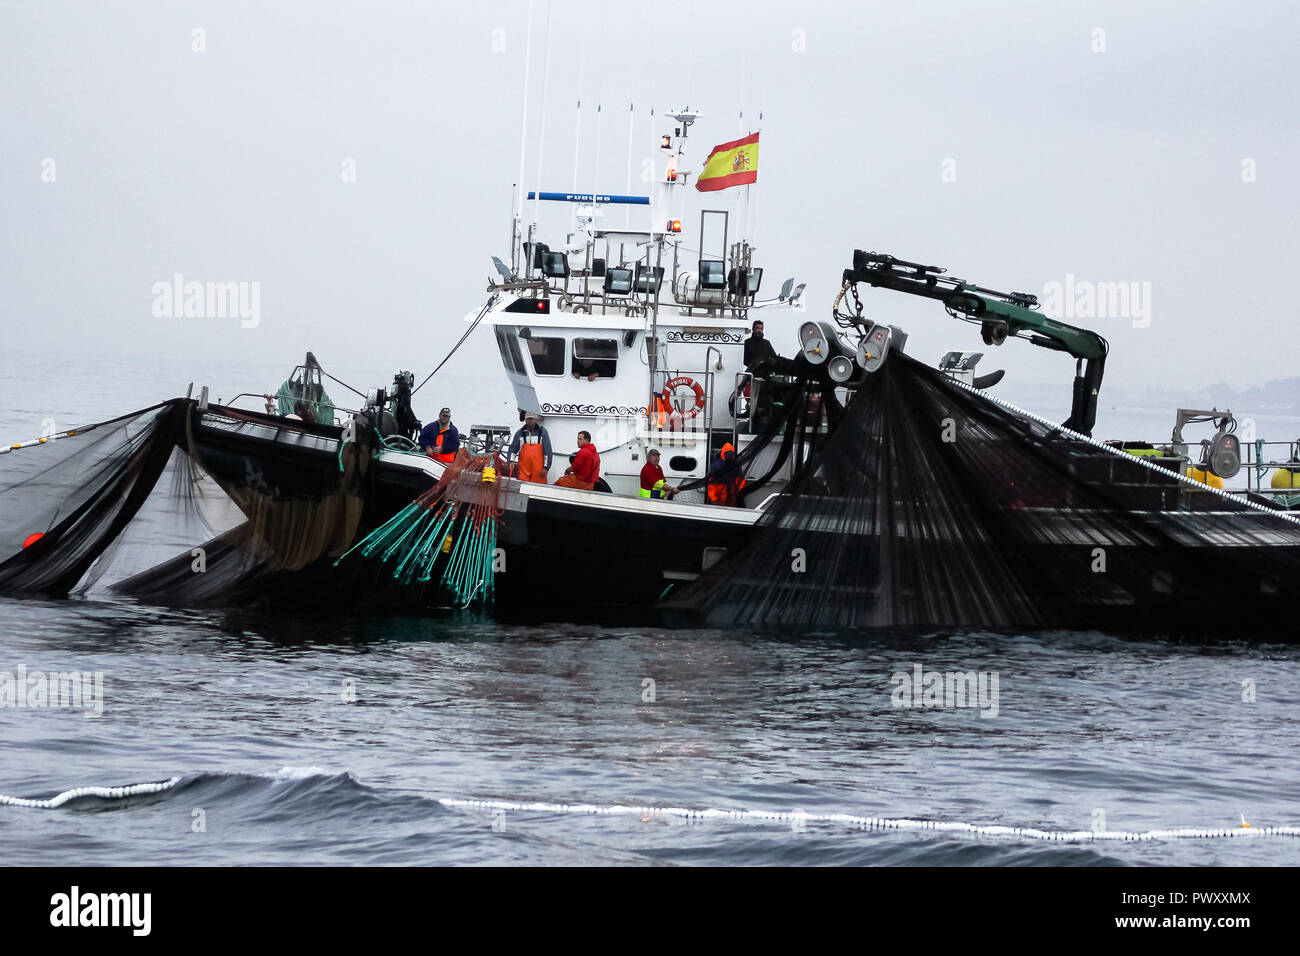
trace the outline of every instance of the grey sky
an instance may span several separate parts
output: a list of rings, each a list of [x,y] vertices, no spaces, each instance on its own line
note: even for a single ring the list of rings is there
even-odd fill
[[[593,168],[594,114],[583,119],[582,187],[620,193],[625,185],[628,102],[637,104],[636,163],[650,151],[644,110],[687,103],[707,114],[693,128],[691,160],[738,133],[737,111],[764,112],[757,241],[771,284],[795,273],[809,282],[809,316],[824,316],[855,246],[921,259],[991,287],[1039,292],[1050,281],[1151,283],[1150,325],[1117,318],[1079,320],[1111,338],[1108,382],[1123,388],[1226,380],[1240,386],[1295,373],[1296,311],[1288,293],[1300,246],[1296,238],[1300,133],[1294,41],[1300,21],[1293,3],[744,3],[675,5],[554,2],[547,112],[541,110],[546,0],[535,2],[528,186],[545,120],[543,188],[570,188],[580,51],[584,105],[603,103],[599,173]],[[177,366],[196,356],[291,365],[310,347],[335,374],[412,367],[422,378],[464,329],[461,317],[481,303],[492,254],[507,258],[512,185],[518,173],[526,2],[504,3],[3,3],[0,17],[0,317],[4,348],[84,357],[90,376],[98,355],[133,352]],[[188,280],[260,282],[260,326],[242,330],[238,319],[155,318],[151,286],[179,272]],[[865,299],[869,315],[907,325],[910,351],[931,362],[949,347],[981,348],[976,329],[951,322],[936,306],[875,291]],[[1069,384],[1069,359],[1014,342],[984,361],[1025,382]],[[445,374],[499,363],[485,334]],[[192,52],[194,28],[202,28],[207,52]],[[55,160],[55,182],[41,181],[45,159]],[[1243,160],[1254,161],[1256,182],[1243,182]],[[346,159],[355,160],[356,182],[343,182]],[[505,52],[492,52],[496,29],[504,30]]]

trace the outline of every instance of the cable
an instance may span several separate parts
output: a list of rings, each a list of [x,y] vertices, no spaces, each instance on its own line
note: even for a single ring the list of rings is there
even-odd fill
[[[476,328],[498,298],[495,293],[488,301],[470,326],[435,369],[417,386],[411,391],[412,396],[419,391],[447,362]]]
[[[366,396],[365,394],[344,382],[336,378],[324,370],[319,364],[317,366],[320,371],[326,377],[348,389],[364,399]]]

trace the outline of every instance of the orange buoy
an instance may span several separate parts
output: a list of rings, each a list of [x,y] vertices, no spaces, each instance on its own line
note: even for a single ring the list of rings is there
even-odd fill
[[[43,537],[43,533],[37,532],[29,535],[25,540],[22,547],[25,549],[32,545]]]

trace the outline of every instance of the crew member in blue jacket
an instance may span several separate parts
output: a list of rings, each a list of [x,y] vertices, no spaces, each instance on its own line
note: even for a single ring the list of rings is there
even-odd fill
[[[443,407],[436,421],[428,424],[421,430],[418,441],[421,451],[438,461],[449,463],[454,461],[460,444],[458,432],[451,420],[450,408]]]

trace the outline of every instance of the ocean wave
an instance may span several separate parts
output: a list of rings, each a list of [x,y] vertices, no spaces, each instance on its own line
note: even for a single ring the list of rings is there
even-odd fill
[[[661,821],[708,822],[777,826],[802,831],[810,828],[867,831],[907,831],[935,835],[1009,838],[1013,840],[1070,843],[1157,841],[1196,839],[1300,837],[1300,826],[1252,826],[1244,821],[1241,827],[1155,829],[1143,831],[1075,830],[983,824],[962,821],[872,817],[845,813],[811,813],[801,810],[696,808],[656,805],[536,802],[444,797],[413,790],[369,787],[347,770],[332,771],[319,767],[285,767],[268,773],[208,772],[116,787],[86,786],[70,789],[49,797],[17,797],[0,794],[0,805],[32,809],[56,809],[78,801],[123,800],[147,796],[185,794],[190,802],[255,797],[261,813],[310,812],[317,816],[332,809],[350,812],[365,801],[410,801],[451,811],[618,817]]]

